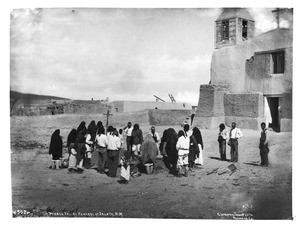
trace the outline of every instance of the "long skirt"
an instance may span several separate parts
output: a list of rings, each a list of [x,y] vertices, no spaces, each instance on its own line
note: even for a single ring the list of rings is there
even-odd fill
[[[68,168],[72,168],[75,169],[76,167],[76,160],[77,162],[76,158],[76,154],[77,154],[75,150],[76,149],[71,149],[71,153],[69,157],[69,164]]]
[[[198,144],[199,150],[200,151],[198,156],[197,156],[195,160],[195,164],[202,165],[203,165],[204,161],[203,160],[203,152],[201,144]]]

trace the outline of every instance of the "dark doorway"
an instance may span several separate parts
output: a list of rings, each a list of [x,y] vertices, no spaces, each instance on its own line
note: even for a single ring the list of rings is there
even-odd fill
[[[272,123],[269,124],[269,127],[273,129],[274,131],[278,132],[280,131],[279,118],[279,97],[267,97],[267,100],[269,105],[272,118]]]
[[[247,39],[247,34],[248,28],[247,30],[248,25],[248,21],[243,20],[242,23],[242,37],[245,39]]]

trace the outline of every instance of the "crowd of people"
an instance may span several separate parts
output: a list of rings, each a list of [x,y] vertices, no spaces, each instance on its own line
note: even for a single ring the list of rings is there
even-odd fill
[[[86,124],[83,120],[77,129],[72,129],[69,134],[67,140],[67,147],[69,155],[66,166],[68,167],[69,173],[82,173],[85,169],[96,168],[98,173],[102,174],[106,174],[110,177],[117,177],[117,170],[119,165],[121,168],[121,182],[127,183],[137,165],[144,166],[150,163],[154,165],[158,158],[162,158],[170,173],[176,176],[187,176],[188,172],[203,166],[203,142],[201,132],[197,127],[190,129],[189,124],[184,124],[183,129],[177,132],[172,128],[166,129],[161,138],[156,131],[154,126],[152,126],[149,133],[144,136],[138,124],[132,125],[131,121],[122,129],[117,130],[114,126],[109,126],[105,129],[100,120],[97,125],[93,119],[86,129]],[[222,161],[226,160],[226,146],[227,144],[231,147],[230,154],[232,163],[238,162],[238,141],[243,135],[240,129],[236,127],[236,123],[233,122],[229,134],[224,124],[220,124],[218,137],[220,157]],[[54,131],[51,137],[49,152],[52,156],[52,169],[59,168],[62,156],[63,144],[60,134],[60,129]],[[267,129],[265,123],[261,123],[262,129],[260,141],[261,166],[268,166],[268,152],[269,154]]]

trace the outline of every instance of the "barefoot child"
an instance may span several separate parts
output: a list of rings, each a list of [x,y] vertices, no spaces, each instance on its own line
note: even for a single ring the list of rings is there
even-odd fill
[[[130,176],[130,165],[128,161],[126,160],[125,156],[122,156],[120,161],[121,167],[121,175],[120,173],[121,178],[120,183],[128,183]]]

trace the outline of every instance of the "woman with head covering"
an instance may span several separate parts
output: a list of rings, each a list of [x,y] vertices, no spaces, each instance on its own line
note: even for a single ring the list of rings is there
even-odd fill
[[[97,147],[96,143],[94,145],[94,153],[92,153],[91,162],[92,169],[94,167],[95,169],[98,165],[99,155],[97,151],[96,153],[97,149]],[[96,130],[95,141],[93,142],[97,142],[96,141],[96,136],[101,134],[99,132],[100,128],[103,128],[104,129],[104,133],[105,135],[105,130],[103,125],[101,121],[98,121],[96,126]]]
[[[86,131],[84,130],[82,130],[77,133],[77,135],[76,140],[74,146],[74,148],[77,153],[76,157],[77,161],[76,164],[78,173],[82,173],[83,171],[83,161],[85,157],[85,153],[86,149],[85,144],[85,139]]]
[[[49,150],[49,154],[52,155],[52,169],[54,169],[54,161],[55,163],[56,169],[59,169],[59,163],[62,157],[62,153],[63,145],[62,139],[60,135],[60,130],[58,129],[56,130],[55,130],[51,137],[50,145]]]
[[[69,172],[74,172],[76,169],[76,154],[77,154],[74,148],[74,146],[76,139],[77,133],[76,129],[72,129],[68,136],[67,140],[67,144],[69,156],[69,163],[68,168]]]
[[[144,165],[147,163],[154,163],[154,165],[156,161],[156,157],[158,153],[158,151],[156,143],[153,138],[151,134],[147,134],[147,135],[144,142],[142,143],[141,148],[141,154],[142,164]]]
[[[140,148],[143,141],[143,134],[138,124],[134,124],[134,126],[132,132],[132,139],[133,143],[132,150],[135,156],[140,156],[140,150],[141,152]]]
[[[98,121],[96,127],[97,127],[97,131],[96,134],[98,134],[98,132],[101,126],[102,128],[103,126],[103,125],[101,121]]]
[[[166,164],[166,165],[170,171],[170,173],[176,175],[177,173],[177,166],[178,154],[178,150],[176,149],[176,145],[178,138],[176,131],[172,128],[169,128],[163,132],[163,135],[161,139],[160,150],[163,156],[164,156],[164,160]]]
[[[97,128],[96,124],[94,120],[92,120],[88,126],[88,128],[87,128],[89,133],[91,136],[91,141],[93,141],[94,143],[95,139],[97,130]]]
[[[195,157],[196,155],[195,162],[196,164],[203,165],[204,161],[203,160],[203,149],[204,149],[202,137],[201,132],[197,127],[194,127],[193,130],[193,135],[195,138],[197,145],[198,143],[198,147],[199,151],[196,153]]]
[[[199,149],[198,144],[195,137],[194,132],[193,130],[191,137],[190,135],[190,139],[189,153],[188,157],[189,169],[191,171],[193,171],[194,166],[196,158],[196,155],[199,155]]]
[[[87,129],[86,128],[86,124],[83,120],[79,125],[77,129],[77,133],[81,131],[86,131]]]

